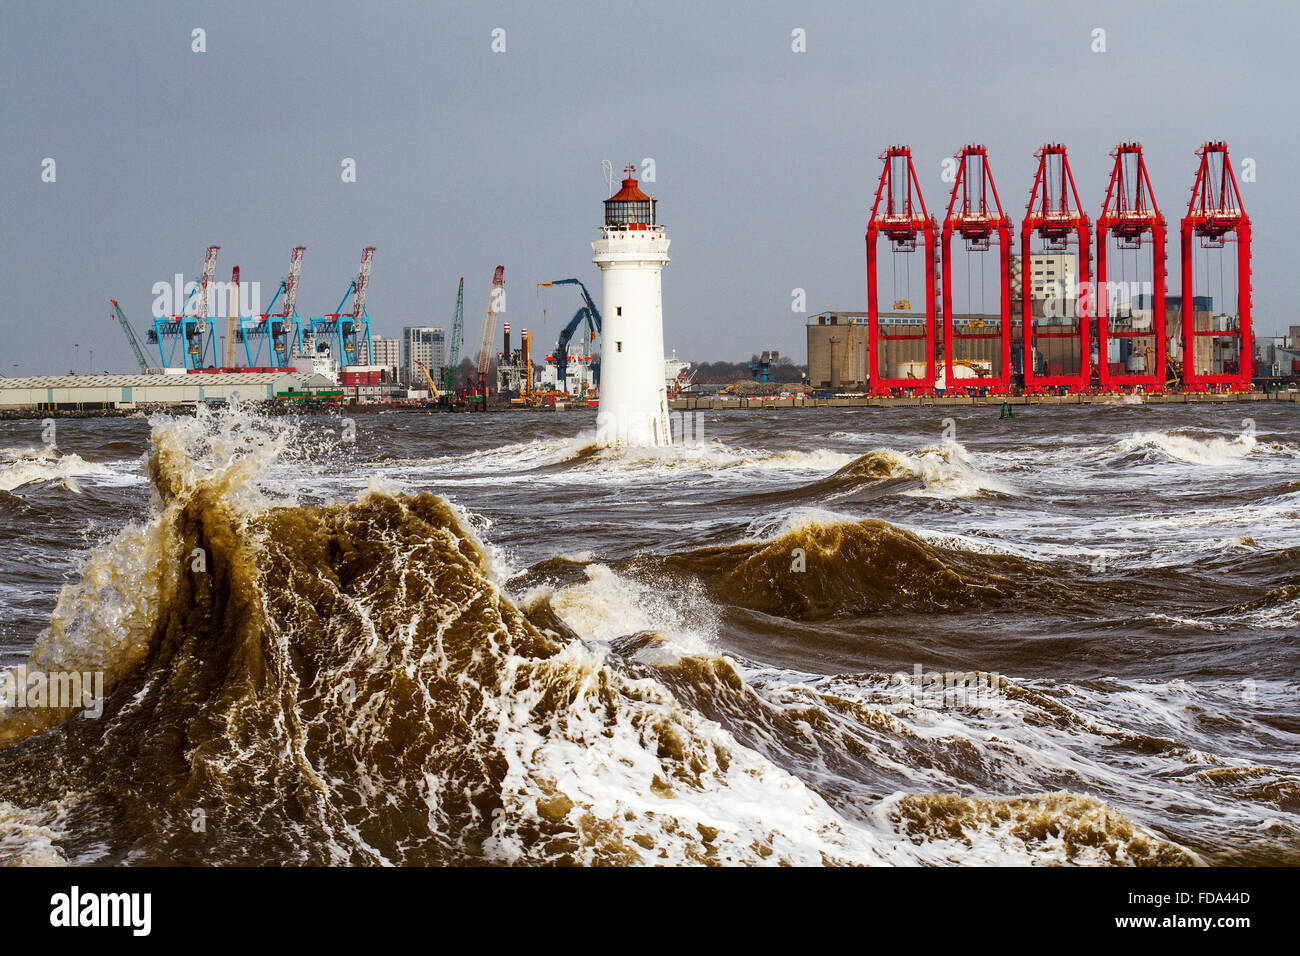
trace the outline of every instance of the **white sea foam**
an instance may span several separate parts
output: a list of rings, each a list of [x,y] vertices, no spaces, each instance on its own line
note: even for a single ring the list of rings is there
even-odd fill
[[[599,448],[589,461],[584,462],[578,467],[581,472],[602,474],[641,473],[650,476],[682,471],[698,472],[739,471],[774,472],[816,472],[840,468],[852,461],[854,456],[825,449],[777,451],[731,447],[720,442],[702,442],[661,447],[610,446]]]
[[[69,863],[56,844],[60,834],[55,822],[58,816],[53,808],[27,809],[0,800],[0,865],[19,866],[65,866]]]

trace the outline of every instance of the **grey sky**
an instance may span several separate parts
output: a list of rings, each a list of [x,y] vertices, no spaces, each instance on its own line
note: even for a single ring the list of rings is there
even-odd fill
[[[1202,140],[1227,139],[1235,161],[1256,159],[1258,180],[1241,186],[1255,229],[1255,311],[1262,334],[1298,322],[1297,221],[1297,9],[1293,3],[1086,3],[494,4],[352,3],[0,3],[0,160],[3,374],[67,370],[78,342],[83,371],[92,347],[96,369],[130,370],[131,356],[107,302],[118,297],[140,333],[147,326],[154,282],[199,271],[205,245],[220,244],[219,279],[236,264],[270,296],[296,243],[307,246],[299,304],[302,315],[331,311],[343,294],[365,244],[377,245],[369,307],[377,332],[394,336],[404,324],[447,324],[460,275],[466,276],[466,344],[476,349],[493,266],[506,264],[509,321],[551,341],[578,303],[571,290],[536,291],[537,280],[577,276],[599,290],[590,250],[605,194],[599,164],[656,161],[655,195],[673,243],[664,289],[666,347],[689,359],[740,359],[770,347],[804,360],[803,316],[790,312],[791,288],[806,288],[809,311],[865,308],[863,234],[884,146],[911,143],[930,210],[940,217],[947,199],[939,163],[967,141],[987,143],[1004,206],[1018,224],[1028,197],[1037,145],[1065,141],[1087,213],[1098,215],[1116,141],[1143,141],[1158,201],[1170,225],[1171,291],[1178,291],[1176,223],[1185,208]],[[357,159],[358,183],[340,181],[342,158]],[[41,183],[42,158],[57,160],[57,183]],[[194,27],[207,30],[207,53],[189,51]],[[791,29],[807,31],[807,53],[791,53]],[[1089,49],[1094,27],[1107,30],[1107,53]],[[506,53],[489,49],[495,27],[506,29]]]

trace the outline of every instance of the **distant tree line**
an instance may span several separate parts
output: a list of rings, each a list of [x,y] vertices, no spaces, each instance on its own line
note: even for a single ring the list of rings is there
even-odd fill
[[[750,370],[748,361],[738,362],[717,361],[696,363],[692,369],[698,369],[694,376],[694,382],[701,384],[725,384],[754,381],[754,374]],[[796,365],[790,357],[783,356],[770,366],[772,381],[784,384],[799,383],[807,367]],[[754,354],[750,361],[758,362],[761,356]]]

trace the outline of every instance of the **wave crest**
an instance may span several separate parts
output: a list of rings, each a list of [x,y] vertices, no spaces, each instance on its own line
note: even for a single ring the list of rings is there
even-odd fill
[[[1234,439],[1214,438],[1202,439],[1173,432],[1157,431],[1141,431],[1118,441],[1111,446],[1111,455],[1118,458],[1171,459],[1185,463],[1218,466],[1232,464],[1245,458],[1257,450],[1257,440],[1251,432],[1245,432]]]
[[[887,448],[873,450],[855,459],[815,487],[824,486],[833,489],[850,489],[869,484],[893,480],[911,480],[920,482],[922,486],[902,492],[909,496],[945,499],[974,497],[984,495],[1016,495],[1014,488],[1000,479],[977,468],[964,446],[953,441],[909,453]]]
[[[787,524],[772,537],[700,549],[663,559],[667,568],[702,579],[716,601],[804,621],[898,609],[946,610],[973,607],[998,602],[1012,591],[1012,578],[992,568],[1011,573],[1029,568],[1029,563],[1006,555],[977,555],[936,547],[912,533],[880,520],[832,521],[807,516]]]

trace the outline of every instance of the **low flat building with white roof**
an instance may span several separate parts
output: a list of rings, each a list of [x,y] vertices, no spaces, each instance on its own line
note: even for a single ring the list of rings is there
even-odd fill
[[[306,376],[282,372],[243,373],[195,373],[180,375],[147,374],[61,375],[18,378],[0,378],[0,408],[23,408],[55,410],[118,408],[157,404],[178,405],[228,401],[233,396],[245,401],[274,400],[277,394],[299,387]]]

